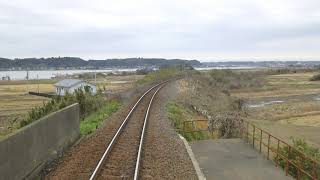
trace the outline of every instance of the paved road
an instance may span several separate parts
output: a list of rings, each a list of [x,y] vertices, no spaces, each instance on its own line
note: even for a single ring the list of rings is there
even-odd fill
[[[284,172],[280,168],[276,168],[272,163],[261,156],[257,151],[253,149],[248,145],[244,143],[241,139],[222,139],[218,140],[208,140],[198,141],[191,144],[191,147],[200,166],[204,174],[208,180],[212,179],[225,180],[283,180],[288,180],[293,178],[285,176]]]

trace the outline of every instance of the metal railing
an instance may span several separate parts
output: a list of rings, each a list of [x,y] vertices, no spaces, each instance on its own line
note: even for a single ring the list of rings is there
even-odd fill
[[[265,147],[264,152],[268,160],[272,160],[276,166],[281,166],[285,171],[286,175],[290,175],[289,174],[299,180],[302,179],[308,179],[317,180],[319,176],[320,169],[319,162],[311,158],[306,156],[304,153],[285,142],[276,137],[272,135],[266,131],[258,127],[254,124],[244,120],[244,125],[241,131],[242,137],[247,143],[252,144],[252,147],[258,149],[260,153],[263,153],[263,147]]]
[[[207,132],[208,130],[208,128],[204,129],[199,128],[197,124],[199,123],[197,122],[203,122],[208,123],[208,120],[201,119],[197,119],[195,120],[183,121],[183,125],[182,130],[185,132],[183,133],[188,133],[199,132],[203,131]],[[191,129],[193,130],[190,130]]]
[[[290,175],[297,179],[297,180],[306,179],[316,180],[320,178],[320,163],[314,159],[309,157],[299,150],[290,145],[284,141],[274,136],[268,132],[258,127],[254,124],[248,121],[244,121],[240,134],[243,139],[248,143],[252,145],[253,148],[257,149],[260,153],[265,155],[267,159],[273,161],[277,167],[280,166],[283,168],[287,176]],[[198,119],[199,120],[185,121],[183,122],[182,127],[179,131],[185,133],[209,132],[209,123],[207,128],[198,128],[198,123],[208,122],[208,120]]]

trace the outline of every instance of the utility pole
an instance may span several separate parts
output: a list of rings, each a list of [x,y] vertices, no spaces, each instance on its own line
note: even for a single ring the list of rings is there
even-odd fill
[[[26,81],[27,85],[26,87],[27,89],[27,94],[29,90],[29,71],[27,69],[27,74],[26,79],[27,83]]]
[[[39,94],[39,75],[37,73],[37,78],[38,86],[37,84],[38,92]]]

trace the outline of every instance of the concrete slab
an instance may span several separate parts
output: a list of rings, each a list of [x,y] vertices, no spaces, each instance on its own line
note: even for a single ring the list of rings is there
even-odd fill
[[[275,167],[273,163],[267,160],[255,150],[248,145],[244,143],[241,139],[222,139],[218,140],[207,140],[199,141],[191,143],[191,147],[194,154],[203,172],[207,179],[232,180],[271,180],[288,180],[293,178],[286,176],[285,175],[284,171],[279,168]]]

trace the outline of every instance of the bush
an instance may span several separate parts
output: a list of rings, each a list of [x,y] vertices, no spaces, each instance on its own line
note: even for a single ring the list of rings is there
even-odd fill
[[[182,84],[185,87],[182,87],[183,91],[179,94],[178,100],[186,107],[190,107],[207,118],[209,122],[209,130],[211,133],[215,132],[221,137],[225,138],[238,137],[240,128],[243,122],[243,119],[246,115],[246,111],[243,100],[230,96],[229,90],[233,87],[234,83],[239,83],[240,87],[256,86],[251,84],[255,79],[246,74],[245,77],[241,77],[243,73],[237,73],[230,70],[213,70],[206,73],[194,73],[187,77]]]
[[[162,68],[156,71],[150,72],[144,76],[144,78],[140,80],[138,80],[137,84],[146,84],[151,83],[158,82],[181,76],[192,71],[188,66],[178,65],[180,66],[174,66]]]
[[[95,94],[97,95],[92,95],[89,90],[85,88],[83,91],[83,89],[79,89],[74,92],[76,93],[72,95],[67,93],[66,94],[65,96],[56,96],[52,97],[50,101],[46,103],[43,104],[43,106],[34,108],[30,111],[25,119],[21,121],[19,126],[22,127],[27,125],[34,121],[39,119],[51,113],[59,110],[70,105],[75,103],[79,103],[80,109],[80,116],[82,120],[84,118],[91,113],[96,111],[105,103],[101,93]]]
[[[320,81],[320,74],[316,74],[318,75],[314,75],[314,76],[310,78],[310,81]]]
[[[265,82],[262,77],[261,79],[261,74],[257,72],[235,72],[231,70],[211,70],[209,73],[209,80],[211,84],[212,85],[216,87],[229,90],[234,89],[246,88],[259,87],[264,86]]]
[[[293,148],[297,150],[291,149],[289,154],[289,149],[287,146],[283,147],[280,148],[279,153],[286,157],[291,161],[296,164],[300,164],[300,167],[307,172],[307,173],[312,174],[313,169],[313,165],[311,161],[310,160],[302,159],[300,155],[300,153],[301,152],[305,154],[306,156],[316,160],[316,161],[320,161],[320,153],[319,149],[311,146],[304,141],[306,140],[300,139],[292,139],[293,143]],[[281,167],[285,169],[287,161],[280,158],[278,158],[274,157],[274,161],[278,163]],[[289,174],[293,176],[293,177],[297,177],[297,172],[298,174],[297,168],[291,165],[289,168]],[[319,177],[320,175],[320,167],[317,167],[316,172]],[[301,172],[301,179],[310,179],[304,175]],[[301,151],[299,152],[296,150]]]
[[[209,129],[212,131],[218,131],[221,138],[229,138],[238,137],[241,135],[240,128],[241,127],[243,126],[243,120],[239,113],[237,112],[227,112],[229,113],[221,114],[220,114],[211,118],[209,122]]]

